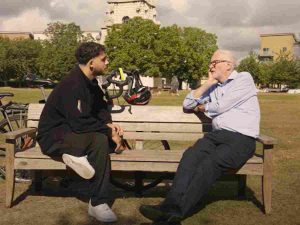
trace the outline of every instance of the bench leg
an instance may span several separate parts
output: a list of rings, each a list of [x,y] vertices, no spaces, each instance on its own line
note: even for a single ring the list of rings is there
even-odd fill
[[[262,178],[262,183],[263,201],[264,205],[265,213],[268,214],[271,212],[271,206],[272,188],[272,179],[271,175],[267,174],[265,174]]]
[[[247,175],[239,175],[238,178],[238,198],[243,199],[246,197],[246,187]]]
[[[38,170],[34,171],[34,181],[33,179],[34,189],[37,193],[38,192],[42,190],[42,172],[41,170]]]
[[[134,176],[135,178],[135,187],[134,189],[135,195],[140,196],[142,194],[143,188],[143,179],[145,176],[143,172],[135,172]]]
[[[268,214],[271,212],[271,207],[272,187],[272,153],[271,149],[273,149],[273,145],[264,145],[264,161],[263,168],[262,187],[263,201],[264,205],[265,213]]]
[[[14,195],[15,181],[15,174],[14,165],[12,164],[8,164],[7,162],[6,167],[6,204],[5,202],[6,207],[11,207]]]

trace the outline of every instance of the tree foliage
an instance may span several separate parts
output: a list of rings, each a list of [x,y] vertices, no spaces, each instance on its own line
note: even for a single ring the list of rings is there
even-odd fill
[[[109,32],[105,42],[110,60],[110,68],[114,69],[118,67],[122,67],[128,69],[139,68],[142,74],[152,76],[160,76],[170,78],[175,75],[181,80],[188,80],[199,79],[202,75],[207,74],[208,62],[212,54],[217,48],[215,35],[206,32],[198,28],[182,28],[175,25],[161,28],[152,21],[139,18],[134,18],[121,25],[114,25]]]
[[[0,41],[0,66],[1,80],[6,81],[10,79],[14,79],[20,81],[21,81],[26,74],[30,72],[35,74],[38,70],[37,66],[37,61],[42,47],[40,42],[29,39],[18,39],[12,40],[1,38]]]
[[[256,83],[266,86],[282,85],[283,84],[287,85],[291,88],[294,88],[300,85],[300,61],[295,60],[288,54],[281,52],[276,60],[277,61],[261,61],[261,62],[257,59],[257,55],[251,52],[248,57],[247,57],[241,61],[238,67],[238,71],[247,71],[251,73]]]
[[[247,57],[240,62],[238,67],[238,71],[245,71],[249,72],[252,76],[256,84],[257,82],[257,85],[260,81],[261,73],[260,64],[257,56],[254,52],[250,52],[248,57]]]
[[[144,20],[140,18],[136,18],[128,21],[128,22],[121,25],[114,25],[108,33],[105,44],[106,44],[106,49],[108,53],[110,62],[109,67],[113,69],[120,67],[128,69],[139,69],[141,73],[152,76],[157,75],[158,71],[158,67],[154,65],[157,63],[157,58],[153,50],[155,41],[159,30],[159,26],[155,24],[150,20]]]
[[[49,78],[55,80],[59,80],[64,77],[67,72],[75,65],[76,61],[74,53],[80,42],[85,40],[82,34],[80,27],[73,23],[66,24],[59,22],[50,23],[44,33],[48,38],[47,40],[43,41],[43,47],[40,56],[38,60],[38,65],[40,74],[45,78]]]

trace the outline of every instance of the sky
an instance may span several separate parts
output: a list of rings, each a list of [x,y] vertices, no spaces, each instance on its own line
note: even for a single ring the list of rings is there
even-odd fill
[[[247,56],[250,51],[258,51],[260,43],[260,34],[273,33],[295,33],[300,41],[300,0],[294,0],[204,0],[157,0],[157,18],[160,22],[162,26],[168,26],[174,24],[197,27],[216,34],[218,38],[218,47],[233,51],[239,59]],[[25,31],[29,32],[42,31],[46,28],[48,23],[56,21],[73,22],[81,26],[81,30],[99,30],[104,25],[105,13],[108,5],[105,0],[0,0],[0,31]]]

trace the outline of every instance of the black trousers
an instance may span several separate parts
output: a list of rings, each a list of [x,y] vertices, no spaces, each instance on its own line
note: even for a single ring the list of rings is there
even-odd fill
[[[203,138],[199,140],[191,147],[186,150],[181,160],[174,179],[173,184],[164,202],[162,203],[161,207],[174,207],[179,210],[183,217],[188,216],[191,212],[195,210],[195,207],[200,201],[203,196],[222,174],[231,169],[236,169],[241,167],[249,158],[253,156],[255,149],[255,140],[254,138],[237,133],[225,130],[219,130],[206,134]]]
[[[109,203],[111,201],[109,193],[110,187],[110,160],[109,156],[110,150],[108,138],[107,136],[101,133],[95,132],[90,133],[83,133],[79,134],[75,133],[70,133],[66,135],[64,141],[61,143],[55,143],[51,148],[49,156],[52,157],[61,157],[64,153],[79,157],[87,155],[87,159],[91,165],[95,170],[95,176],[90,180],[91,196],[91,204],[94,206],[105,203]]]

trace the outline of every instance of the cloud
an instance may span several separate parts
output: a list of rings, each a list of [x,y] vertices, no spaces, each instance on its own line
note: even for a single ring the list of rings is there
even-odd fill
[[[21,31],[25,32],[25,31],[29,32],[34,31],[41,31],[45,29],[50,21],[49,17],[41,12],[42,11],[37,8],[33,9],[27,10],[23,12],[17,17],[10,18],[5,20],[0,23],[0,28],[1,30],[14,31]]]
[[[265,33],[280,33],[285,32],[300,33],[300,4],[299,0],[253,0],[249,1],[245,0],[225,0],[221,1],[215,0],[188,0],[184,2],[190,6],[183,11],[172,6],[174,10],[170,10],[170,5],[158,3],[158,18],[163,25],[176,23],[182,26],[194,26],[199,27],[209,32],[215,33],[218,37],[218,44],[220,48],[225,48],[233,51],[241,57],[246,56],[249,51],[258,50],[260,46],[260,34]]]
[[[0,30],[24,30],[24,27],[30,28],[26,31],[40,31],[46,28],[43,22],[47,21],[47,23],[55,21],[74,22],[79,25],[85,30],[99,30],[103,22],[106,8],[106,3],[102,0],[79,0],[77,1],[61,0],[0,0]],[[28,23],[33,16],[36,19],[34,23]],[[29,20],[25,17],[29,15]],[[28,12],[32,12],[31,16]]]
[[[190,26],[199,27],[209,32],[215,33],[218,37],[218,43],[220,47],[235,51],[239,55],[247,55],[249,51],[259,49],[260,33],[276,33],[287,32],[300,33],[300,1],[298,0],[225,0],[221,1],[217,0],[161,0],[157,2],[158,19],[163,26],[168,26],[176,23],[181,26]],[[104,23],[105,17],[105,12],[108,5],[105,0],[0,0],[0,30],[29,31],[41,31],[45,29],[47,23],[59,20],[65,22],[74,22],[79,25],[84,30],[99,30]]]

